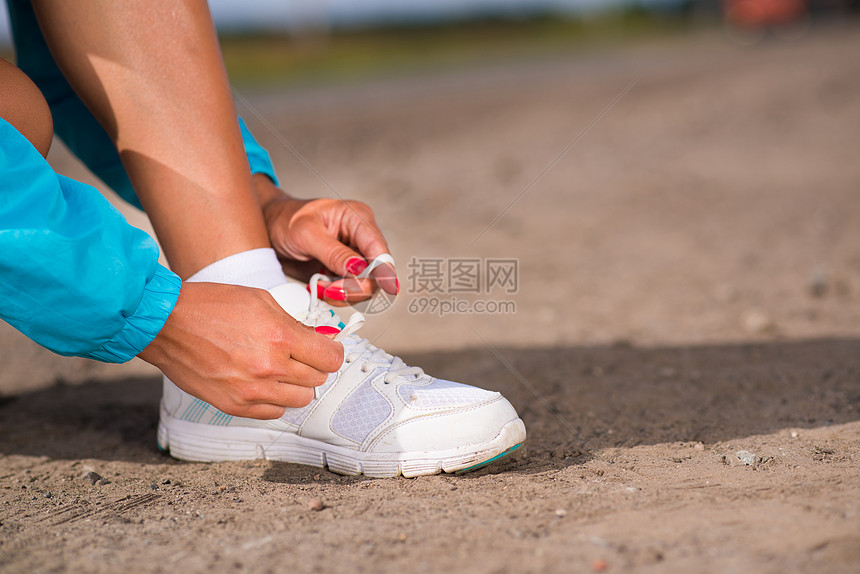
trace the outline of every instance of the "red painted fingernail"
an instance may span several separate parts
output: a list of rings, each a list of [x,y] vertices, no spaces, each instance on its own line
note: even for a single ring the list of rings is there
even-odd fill
[[[317,326],[314,330],[318,333],[325,335],[335,335],[341,332],[338,328],[332,326],[328,326],[322,325],[324,326]]]
[[[329,287],[323,292],[324,298],[340,301],[346,301],[347,296],[346,292],[341,288],[337,288]]]
[[[317,298],[322,298],[324,297],[325,287],[317,282]],[[306,289],[310,294],[310,284],[306,284]]]
[[[399,279],[396,279],[395,277],[395,295],[398,294],[399,294],[400,288],[400,284]]]
[[[357,257],[352,257],[347,261],[346,266],[346,270],[349,274],[357,276],[367,268],[368,263],[362,259]]]

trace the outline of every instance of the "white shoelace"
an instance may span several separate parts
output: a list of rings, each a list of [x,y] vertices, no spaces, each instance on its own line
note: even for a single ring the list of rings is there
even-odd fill
[[[359,312],[354,312],[339,333],[335,336],[334,340],[345,344],[346,353],[344,362],[348,364],[360,361],[360,370],[365,373],[380,368],[387,371],[383,379],[384,384],[389,384],[399,377],[407,377],[411,376],[416,379],[422,378],[425,374],[421,368],[406,365],[400,358],[389,354],[382,349],[376,347],[366,339],[353,335],[365,322],[364,316]],[[317,295],[317,285],[320,280],[333,281],[330,277],[323,274],[314,274],[310,281],[310,302],[308,314],[306,321],[313,326],[324,324],[332,319],[332,314],[328,305],[319,299]],[[376,258],[358,278],[363,278],[368,276],[370,270],[382,263],[393,263],[390,254]]]

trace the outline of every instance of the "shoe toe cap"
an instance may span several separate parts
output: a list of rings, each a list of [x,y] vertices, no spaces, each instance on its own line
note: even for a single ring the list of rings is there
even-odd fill
[[[374,439],[370,450],[378,452],[427,452],[457,450],[476,450],[484,447],[498,438],[506,426],[513,421],[519,421],[519,417],[511,404],[498,393],[488,393],[492,396],[483,402],[453,409],[423,412],[416,416],[414,412],[391,424],[387,429]],[[525,438],[524,426],[520,425],[521,431],[514,436],[508,431],[510,446],[521,443]]]

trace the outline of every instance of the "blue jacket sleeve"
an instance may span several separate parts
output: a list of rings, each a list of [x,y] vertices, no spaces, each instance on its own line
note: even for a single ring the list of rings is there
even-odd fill
[[[238,119],[247,158],[249,162],[250,170],[252,174],[262,174],[266,175],[273,181],[275,185],[279,185],[270,157],[267,151],[257,143],[250,131],[243,120],[240,116]]]
[[[26,138],[5,120],[0,119],[0,317],[33,340],[58,354],[85,357],[107,362],[124,362],[135,356],[151,342],[162,328],[178,298],[181,282],[176,275],[158,264],[158,247],[146,233],[131,226],[96,189],[57,174]]]
[[[77,96],[60,71],[49,50],[37,22],[30,0],[7,0],[10,17],[18,67],[28,75],[43,93],[52,111],[55,132],[81,161],[124,200],[137,207],[141,206],[112,141],[100,124]],[[251,172],[265,174],[278,184],[268,153],[256,141],[240,117],[240,128]]]

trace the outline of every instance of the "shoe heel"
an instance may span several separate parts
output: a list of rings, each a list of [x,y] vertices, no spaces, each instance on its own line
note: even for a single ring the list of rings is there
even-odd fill
[[[166,425],[160,420],[158,425],[157,434],[157,446],[160,451],[165,453],[169,453],[169,433]]]

